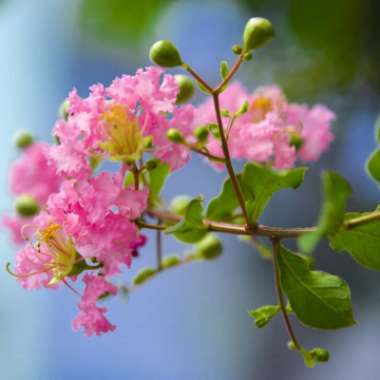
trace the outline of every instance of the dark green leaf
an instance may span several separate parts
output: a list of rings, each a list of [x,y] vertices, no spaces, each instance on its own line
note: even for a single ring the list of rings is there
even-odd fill
[[[342,229],[330,237],[330,245],[336,252],[344,251],[348,252],[360,265],[367,268],[380,271],[380,220],[375,220],[347,229]],[[347,213],[345,219],[348,220],[367,215],[370,213]]]
[[[322,178],[324,195],[324,202],[316,231],[301,236],[298,241],[301,252],[309,253],[314,249],[320,239],[324,236],[335,233],[340,227],[343,222],[345,212],[348,198],[352,192],[351,188],[347,181],[334,172],[329,171],[324,173]]]
[[[366,164],[368,172],[375,181],[380,182],[380,149],[374,151],[368,159]]]
[[[346,282],[339,277],[320,271],[311,271],[308,266],[307,262],[301,257],[281,246],[278,258],[278,263],[282,288],[287,295],[292,309],[302,323],[308,326],[323,329],[336,329],[350,326],[355,323],[352,310],[350,290]]]
[[[202,239],[206,235],[208,231],[207,226],[204,225],[203,220],[203,210],[202,206],[203,200],[200,196],[191,200],[188,205],[183,219],[175,225],[170,227],[166,229],[166,233],[172,234],[179,240],[188,243],[194,243]]]
[[[297,188],[302,183],[306,169],[304,168],[298,168],[286,170],[274,170],[258,164],[250,163],[245,165],[243,173],[242,182],[246,191],[249,193],[251,200],[248,201],[247,206],[252,223],[256,223],[257,219],[262,213],[267,205],[273,194],[278,191],[285,188]]]
[[[249,315],[253,318],[254,318],[256,327],[261,328],[267,325],[270,321],[280,310],[280,306],[276,305],[266,305],[253,310],[249,311]]]
[[[148,171],[149,185],[149,206],[153,207],[157,206],[160,202],[160,192],[170,172],[168,164],[164,163],[158,162],[156,167],[153,169]]]

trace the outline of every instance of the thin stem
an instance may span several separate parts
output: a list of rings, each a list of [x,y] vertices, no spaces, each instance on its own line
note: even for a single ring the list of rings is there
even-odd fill
[[[162,234],[161,230],[156,230],[156,248],[157,266],[157,270],[160,271],[162,270]],[[159,222],[160,222],[159,218],[158,221]]]
[[[270,237],[277,237],[282,239],[291,238],[297,238],[303,234],[315,231],[315,227],[295,228],[289,228],[273,227],[262,225],[258,225],[254,228],[235,224],[220,222],[216,222],[205,219],[204,223],[208,230],[216,232],[227,233],[237,235],[259,236]],[[163,221],[178,222],[183,218],[180,215],[174,214],[167,211],[150,210],[146,213]],[[142,221],[135,222],[142,228],[157,230],[163,230],[167,228],[164,224],[153,224]]]
[[[250,224],[248,213],[245,206],[245,202],[240,186],[233,168],[226,138],[224,131],[220,108],[219,97],[218,93],[214,93],[212,94],[215,110],[221,141],[223,153],[225,158],[225,162],[228,173],[231,179],[233,188],[237,198],[245,220],[248,227]]]
[[[201,77],[198,73],[187,64],[183,64],[184,69],[190,73],[196,80],[198,82],[211,94],[213,92],[213,88]]]
[[[278,238],[272,238],[273,254],[273,260],[274,280],[277,297],[278,302],[280,307],[283,318],[284,324],[287,330],[288,334],[294,345],[296,349],[300,351],[302,348],[297,339],[294,332],[289,319],[285,303],[283,294],[280,283],[280,276],[278,266],[278,257],[279,253],[280,241]]]
[[[139,190],[139,180],[140,172],[138,168],[137,167],[136,163],[134,162],[132,166],[132,170],[134,181],[134,188],[135,190]]]
[[[222,157],[215,156],[203,150],[198,148],[195,146],[191,144],[187,144],[188,148],[195,152],[204,156],[208,158],[209,160],[218,162],[225,163],[225,159]]]
[[[241,54],[235,62],[233,66],[230,70],[226,77],[224,79],[212,92],[215,94],[219,94],[222,90],[225,85],[229,82],[236,73],[240,67],[244,59],[243,56],[243,54]]]
[[[380,211],[375,211],[375,212],[355,218],[349,220],[344,223],[345,227],[348,229],[353,228],[360,225],[365,224],[369,222],[374,221],[380,219]]]

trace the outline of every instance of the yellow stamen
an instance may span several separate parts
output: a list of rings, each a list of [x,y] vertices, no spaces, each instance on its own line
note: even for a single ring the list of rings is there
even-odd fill
[[[112,104],[106,112],[104,112],[102,116],[108,139],[100,145],[109,155],[112,160],[119,161],[132,161],[140,159],[142,153],[145,147],[145,140],[138,121],[133,116],[129,115],[128,110],[125,106],[118,104]]]
[[[255,122],[259,122],[265,119],[266,114],[273,110],[273,103],[271,99],[264,96],[260,96],[254,100],[251,106],[252,111],[254,111],[253,121]]]

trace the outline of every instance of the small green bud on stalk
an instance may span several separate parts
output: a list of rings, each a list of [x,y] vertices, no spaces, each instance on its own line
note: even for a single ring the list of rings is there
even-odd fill
[[[201,127],[197,127],[194,132],[194,136],[196,137],[198,142],[202,142],[202,143],[206,142],[209,134],[209,132],[208,128],[204,126],[199,126]]]
[[[25,149],[31,145],[34,141],[33,136],[26,130],[20,130],[16,132],[13,139],[15,144],[17,148],[21,149]]]
[[[14,203],[14,207],[18,215],[25,217],[30,217],[34,216],[39,213],[40,208],[37,202],[32,196],[26,195],[22,195],[18,197],[17,197]]]
[[[328,351],[326,349],[322,348],[315,348],[311,350],[310,353],[314,359],[315,358],[318,362],[328,362],[330,355]]]
[[[66,122],[69,116],[69,104],[70,106],[68,99],[65,99],[61,104],[58,110],[58,116],[60,119],[64,119]]]
[[[297,133],[293,132],[294,133],[290,133],[290,141],[289,141],[291,146],[294,146],[297,151],[301,148],[304,142],[301,136]]]
[[[148,149],[152,148],[153,144],[153,140],[152,136],[147,136],[145,137],[144,138],[144,146],[147,150]]]
[[[293,351],[297,351],[297,349],[293,340],[289,340],[291,341],[288,341],[287,346],[289,350]]]
[[[274,34],[274,30],[272,25],[270,21],[264,18],[256,17],[250,19],[246,24],[243,35],[243,39],[244,51],[247,52],[261,47],[265,45],[269,40],[273,38]]]
[[[184,141],[184,139],[180,131],[174,128],[170,128],[167,132],[167,137],[169,141],[176,143],[183,143]]]
[[[184,103],[192,98],[194,94],[195,90],[192,80],[188,77],[184,75],[178,74],[179,75],[175,75],[175,78],[177,83],[179,87],[179,92],[177,96],[176,103],[180,104]]]
[[[149,54],[150,60],[160,66],[169,68],[174,67],[180,66],[183,62],[179,52],[175,46],[171,41],[165,40],[160,40],[153,44],[150,50]]]
[[[242,53],[242,47],[238,44],[236,44],[232,46],[232,52],[237,55],[238,55]]]
[[[190,196],[184,195],[181,195],[174,197],[170,204],[170,211],[178,215],[184,215],[187,208],[191,200]]]
[[[181,261],[179,256],[175,255],[171,255],[173,256],[167,256],[162,259],[162,266],[164,269],[172,267],[179,265]]]
[[[222,246],[221,242],[218,237],[217,237],[213,234],[207,234],[201,241],[196,244],[196,256],[200,258],[200,259],[211,260],[216,258],[220,256],[222,252]]]
[[[147,281],[150,278],[156,274],[156,270],[152,268],[146,267],[148,268],[142,268],[136,275],[132,280],[133,285],[140,285]]]
[[[148,171],[150,170],[154,170],[157,166],[158,164],[156,159],[151,159],[145,162],[145,166]]]

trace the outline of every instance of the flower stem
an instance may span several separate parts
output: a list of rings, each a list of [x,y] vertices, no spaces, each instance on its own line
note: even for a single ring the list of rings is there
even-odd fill
[[[280,280],[280,276],[278,266],[278,259],[280,243],[280,238],[272,238],[273,255],[273,259],[274,281],[277,297],[278,302],[280,307],[283,318],[284,324],[289,336],[295,347],[300,352],[302,348],[298,341],[296,337],[289,319],[288,313],[287,312],[283,294],[281,287]]]
[[[247,226],[251,225],[248,213],[245,205],[245,201],[238,181],[233,167],[226,138],[224,130],[220,107],[219,95],[216,91],[212,95],[214,104],[217,121],[218,126],[221,140],[222,148],[225,159],[225,164],[232,183],[233,188],[243,214]]]
[[[162,231],[158,229],[157,231],[156,229],[156,248],[157,266],[157,271],[161,271],[162,269]],[[160,221],[158,218],[158,222],[160,223]]]

